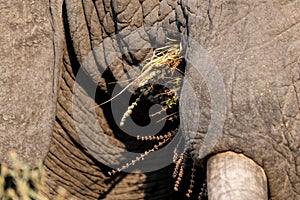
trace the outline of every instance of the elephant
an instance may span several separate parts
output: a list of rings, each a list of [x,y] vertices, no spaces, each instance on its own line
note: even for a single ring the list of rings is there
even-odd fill
[[[196,166],[194,187],[190,199],[236,199],[239,194],[241,199],[268,199],[275,200],[300,198],[300,122],[299,118],[300,70],[300,0],[239,1],[233,0],[223,1],[183,0],[59,0],[42,0],[38,2],[9,3],[2,9],[11,10],[17,5],[19,13],[23,13],[25,17],[16,17],[25,28],[16,28],[18,24],[13,14],[7,15],[9,19],[6,25],[10,27],[5,33],[27,33],[11,41],[2,40],[4,66],[24,66],[15,72],[22,75],[25,69],[34,69],[32,80],[23,79],[17,87],[23,86],[28,96],[20,105],[18,101],[2,100],[13,108],[15,103],[21,109],[31,103],[36,104],[29,108],[29,114],[25,115],[27,126],[20,126],[29,146],[14,147],[25,153],[22,158],[33,164],[32,158],[43,159],[49,190],[47,197],[52,200],[61,187],[67,189],[69,199],[185,199],[191,173]],[[101,141],[93,138],[105,136],[117,148],[139,153],[154,146],[150,141],[141,143],[131,136],[124,134],[114,120],[108,104],[100,105],[112,97],[114,89],[110,83],[119,81],[130,71],[146,60],[153,53],[153,49],[163,45],[174,32],[189,38],[179,41],[190,55],[199,51],[198,47],[189,46],[193,39],[209,56],[207,63],[199,64],[208,67],[217,66],[218,78],[209,74],[195,72],[193,68],[186,68],[184,78],[189,80],[199,108],[196,118],[188,112],[184,116],[191,120],[186,122],[187,129],[194,127],[192,131],[184,131],[189,144],[188,148],[189,156],[186,162],[186,176],[183,176],[178,191],[174,191],[174,180],[172,176],[175,165],[170,163],[158,169],[141,173],[133,173],[121,172],[110,175],[112,168],[106,163],[116,163],[122,166],[121,162],[114,160],[115,151],[104,145],[104,151],[93,153]],[[212,146],[202,151],[213,114],[213,99],[223,103],[222,115],[216,115],[224,120],[218,130],[221,134],[216,137]],[[221,96],[215,96],[217,86],[209,85],[207,75],[211,81],[221,83]],[[188,111],[193,109],[194,104],[186,102],[182,106]],[[235,181],[236,176],[246,177],[244,181],[231,184],[231,180]],[[118,51],[122,56],[117,58],[109,57],[112,51]],[[140,50],[130,49],[131,42],[139,46]],[[234,193],[233,185],[239,185],[241,192]],[[43,90],[33,89],[39,80]],[[91,105],[98,105],[92,109],[96,117],[88,112]],[[79,82],[79,74],[88,82]],[[5,138],[1,143],[6,144],[12,137]],[[84,99],[76,100],[76,95],[83,95]],[[9,48],[21,53],[12,53],[5,48]],[[112,155],[103,156],[109,149]],[[101,77],[96,76],[97,70],[101,71]],[[99,54],[94,50],[99,48],[103,54]],[[144,31],[144,35],[139,32],[130,34],[138,30]],[[84,136],[91,129],[92,135]],[[242,193],[247,189],[247,185],[251,192]],[[177,120],[171,127],[178,126]],[[20,96],[20,90],[13,95]],[[171,30],[171,35],[163,30]],[[134,41],[142,39],[140,44]],[[101,127],[100,133],[95,127]],[[183,93],[188,90],[183,86]],[[190,56],[195,60],[200,58]],[[18,59],[10,58],[15,55]],[[161,157],[161,162],[166,158]]]

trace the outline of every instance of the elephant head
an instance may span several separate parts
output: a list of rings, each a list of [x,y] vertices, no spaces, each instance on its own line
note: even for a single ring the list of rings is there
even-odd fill
[[[246,2],[238,1],[154,0],[89,0],[85,1],[71,0],[56,0],[45,3],[50,9],[49,17],[52,27],[44,28],[51,31],[54,55],[50,56],[53,62],[47,64],[56,70],[55,77],[59,77],[58,87],[53,87],[57,94],[56,109],[53,132],[50,148],[44,162],[49,179],[56,181],[48,184],[51,191],[49,198],[56,193],[59,185],[65,187],[73,198],[88,199],[184,199],[190,183],[189,174],[195,177],[191,199],[197,199],[200,191],[200,198],[206,198],[204,193],[206,173],[209,199],[232,199],[230,191],[219,188],[223,193],[218,193],[216,187],[231,185],[230,179],[238,174],[246,171],[245,180],[251,180],[250,190],[272,200],[287,199],[298,199],[300,195],[300,152],[299,94],[300,82],[299,37],[300,1],[282,1]],[[170,37],[174,37],[184,50],[186,63],[184,82],[181,90],[180,127],[184,128],[183,135],[188,144],[187,148],[183,147],[186,158],[185,169],[178,192],[174,191],[174,182],[172,175],[174,168],[178,170],[177,165],[164,165],[154,171],[149,169],[147,163],[135,165],[136,170],[143,169],[144,173],[130,173],[122,172],[110,175],[111,167],[121,166],[135,157],[126,157],[124,152],[142,153],[154,147],[155,143],[147,141],[140,142],[123,130],[114,120],[114,112],[109,104],[97,105],[107,101],[115,94],[111,83],[120,81],[133,70],[138,69],[152,54],[154,49],[166,44]],[[162,130],[169,131],[178,129],[179,120],[169,124]],[[128,102],[115,101],[126,111]],[[168,157],[161,157],[156,163],[164,162]],[[257,196],[253,194],[243,199],[250,199]],[[110,142],[113,148],[102,141]],[[35,6],[45,7],[41,4]]]

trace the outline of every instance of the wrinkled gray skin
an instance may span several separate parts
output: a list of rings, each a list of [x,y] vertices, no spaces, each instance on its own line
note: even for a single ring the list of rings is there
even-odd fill
[[[106,174],[109,169],[94,159],[80,142],[72,120],[72,89],[76,72],[90,51],[101,43],[105,38],[123,30],[133,30],[142,26],[163,27],[184,33],[196,39],[209,53],[218,66],[226,87],[227,101],[227,113],[222,136],[210,154],[231,150],[240,152],[251,158],[265,170],[268,179],[270,200],[300,199],[300,116],[299,112],[300,86],[300,1],[269,0],[265,1],[213,1],[191,0],[184,1],[161,0],[115,0],[91,1],[67,0],[63,1],[53,0],[48,4],[53,26],[53,39],[56,63],[61,70],[52,143],[45,160],[45,164],[50,177],[56,183],[49,183],[51,190],[49,197],[57,192],[58,185],[65,187],[71,195],[79,199],[175,199],[172,187],[172,166],[149,174],[121,174],[111,178]],[[124,73],[124,68],[130,67],[130,57],[127,63],[120,60],[115,63],[111,73],[116,79]],[[104,133],[113,137],[113,127],[109,126],[101,109],[98,112]],[[198,162],[197,157],[203,136],[193,140],[194,159]],[[202,122],[199,128],[199,137],[205,134],[209,117],[202,116]],[[149,52],[137,52],[132,55],[137,61],[142,61]],[[207,99],[206,93],[200,89],[196,92],[201,106],[201,98]],[[105,93],[105,81],[99,83]],[[42,2],[35,6],[45,7]],[[149,37],[156,37],[150,33]]]

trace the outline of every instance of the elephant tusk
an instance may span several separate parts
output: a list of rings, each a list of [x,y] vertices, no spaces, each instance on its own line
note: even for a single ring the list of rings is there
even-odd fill
[[[243,155],[232,152],[224,152],[226,153],[221,153],[214,156],[209,159],[207,165],[207,176],[208,198],[210,200],[267,200],[268,196],[267,179],[264,170],[259,166],[252,160]]]

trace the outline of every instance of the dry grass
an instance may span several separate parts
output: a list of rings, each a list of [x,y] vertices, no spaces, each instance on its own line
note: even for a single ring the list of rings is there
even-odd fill
[[[46,185],[46,181],[43,175],[44,171],[42,164],[38,164],[35,169],[31,169],[25,164],[19,160],[15,152],[10,152],[10,155],[9,155],[12,166],[10,169],[6,164],[1,164],[0,181],[0,200],[33,200],[31,199],[39,200],[49,200],[46,196],[42,194],[42,190],[44,192],[48,190]],[[55,199],[60,200],[64,200],[66,196],[66,190],[60,188],[57,195]]]

